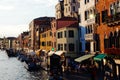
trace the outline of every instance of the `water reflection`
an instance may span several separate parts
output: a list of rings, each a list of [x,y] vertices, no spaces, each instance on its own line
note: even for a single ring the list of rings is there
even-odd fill
[[[32,72],[27,71],[22,64],[22,63],[15,58],[9,58],[6,53],[5,51],[0,51],[0,80],[47,80],[48,76],[47,77],[47,72],[42,70],[38,71]]]

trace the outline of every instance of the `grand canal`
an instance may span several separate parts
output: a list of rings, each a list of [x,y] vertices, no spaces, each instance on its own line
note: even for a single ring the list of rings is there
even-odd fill
[[[11,58],[8,57],[5,51],[0,51],[0,80],[48,80],[48,76],[46,71],[41,70],[32,72],[27,71],[24,67],[22,63],[23,62],[21,62],[16,58],[15,57]]]

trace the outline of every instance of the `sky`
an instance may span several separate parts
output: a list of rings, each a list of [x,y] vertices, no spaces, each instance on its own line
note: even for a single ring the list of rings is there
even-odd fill
[[[58,0],[0,0],[0,38],[3,38],[4,36],[7,37],[16,37],[24,31],[28,31],[29,29],[29,23],[34,19],[40,17],[48,16],[49,17],[55,17],[55,6],[58,2]]]

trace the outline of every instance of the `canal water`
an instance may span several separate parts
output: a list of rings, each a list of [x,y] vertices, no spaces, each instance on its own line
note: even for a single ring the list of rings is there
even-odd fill
[[[13,57],[14,58],[9,58],[6,53],[5,51],[0,51],[0,80],[48,80],[48,76],[46,71],[42,70],[30,72],[25,69],[22,63],[22,61],[21,63],[18,59],[17,61],[17,58]]]

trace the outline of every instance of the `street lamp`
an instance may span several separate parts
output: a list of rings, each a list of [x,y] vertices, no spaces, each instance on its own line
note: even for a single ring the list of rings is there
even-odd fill
[[[94,18],[94,14],[90,14],[89,16],[91,20],[92,19]]]

